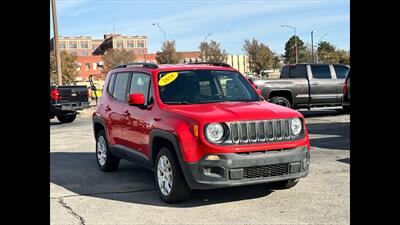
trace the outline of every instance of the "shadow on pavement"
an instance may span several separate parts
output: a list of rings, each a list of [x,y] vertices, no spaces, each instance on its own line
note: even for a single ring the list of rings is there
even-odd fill
[[[350,164],[350,158],[346,158],[337,160],[338,161],[344,163]]]
[[[194,190],[191,199],[186,202],[178,204],[169,204],[165,203],[160,199],[155,186],[154,173],[151,171],[132,163],[121,160],[119,169],[115,172],[109,173],[101,172],[98,168],[96,160],[95,153],[79,152],[74,153],[56,152],[50,153],[50,181],[68,190],[80,195],[87,195],[94,197],[119,201],[159,206],[172,207],[192,207],[236,201],[264,197],[273,192],[265,185],[258,185],[227,188],[211,190]]]
[[[318,123],[306,124],[310,135],[310,143],[312,147],[315,147],[329,149],[350,150],[350,139],[349,134],[350,126],[350,122],[339,122],[335,123]],[[330,137],[327,135],[331,135],[333,137]],[[325,134],[327,137],[324,137]]]

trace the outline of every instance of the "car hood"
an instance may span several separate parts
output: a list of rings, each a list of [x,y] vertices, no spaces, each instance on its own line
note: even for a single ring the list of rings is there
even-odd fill
[[[257,120],[261,120],[278,119],[299,117],[303,117],[302,114],[294,110],[264,101],[259,101],[255,102],[225,102],[201,104],[185,105],[169,105],[169,111],[202,122],[225,122],[234,121]]]

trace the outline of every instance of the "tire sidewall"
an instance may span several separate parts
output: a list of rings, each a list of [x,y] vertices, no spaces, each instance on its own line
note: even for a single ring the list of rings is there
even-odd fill
[[[168,148],[162,147],[164,148],[161,148],[157,156],[155,164],[155,176],[157,188],[159,194],[162,199],[163,200],[168,202],[171,196],[175,191],[176,187],[175,182],[177,174],[176,163],[173,156]],[[165,195],[161,192],[158,179],[158,163],[161,156],[166,156],[169,161],[171,165],[172,175],[172,185],[171,190],[168,195]]]
[[[279,101],[283,101],[289,106],[286,108],[292,108],[292,106],[289,100],[283,97],[274,97],[271,99],[271,103],[277,104],[276,103],[279,99]],[[281,107],[285,107],[287,106],[283,106]],[[277,105],[279,105],[278,103]]]
[[[100,169],[104,171],[106,170],[107,164],[109,164],[110,158],[111,157],[110,154],[108,142],[104,131],[100,131],[97,136],[96,139],[96,161]],[[103,166],[99,162],[98,155],[97,150],[98,152],[98,142],[101,135],[104,138],[106,147],[106,160]]]

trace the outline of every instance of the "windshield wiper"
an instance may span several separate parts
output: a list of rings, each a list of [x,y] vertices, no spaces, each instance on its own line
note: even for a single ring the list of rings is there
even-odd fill
[[[192,104],[186,101],[170,101],[168,102],[162,102],[165,104],[172,104],[170,105],[177,104]]]

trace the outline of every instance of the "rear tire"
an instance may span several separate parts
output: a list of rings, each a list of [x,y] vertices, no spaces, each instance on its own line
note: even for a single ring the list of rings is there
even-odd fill
[[[72,114],[74,115],[57,115],[57,119],[62,123],[70,123],[74,121],[76,117],[76,114]]]
[[[96,160],[100,169],[101,170],[105,172],[112,172],[118,169],[120,161],[120,159],[119,158],[111,154],[110,150],[105,133],[102,129],[97,135],[96,140]]]
[[[283,106],[288,108],[292,108],[292,106],[289,100],[284,97],[278,96],[271,98],[270,102],[275,104]]]
[[[191,191],[186,182],[179,165],[179,162],[173,153],[171,147],[162,147],[158,153],[155,163],[155,176],[157,189],[160,196],[163,201],[169,203],[174,203],[181,202],[186,200],[190,198]]]

